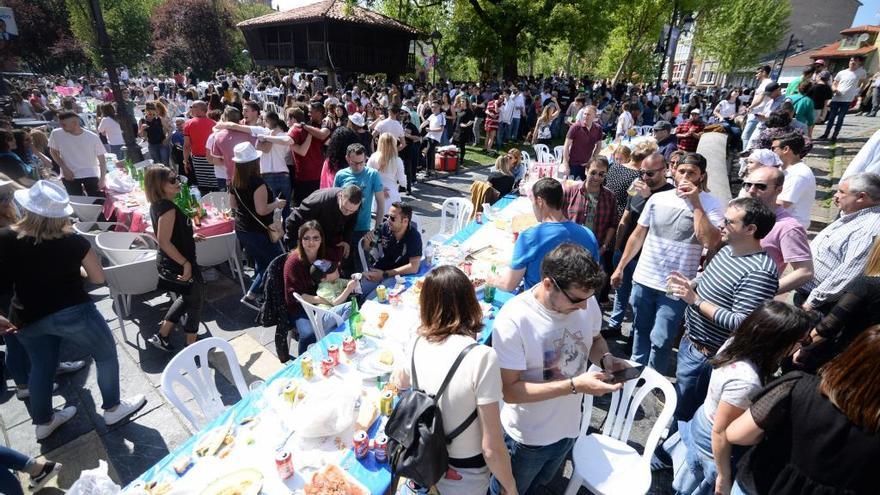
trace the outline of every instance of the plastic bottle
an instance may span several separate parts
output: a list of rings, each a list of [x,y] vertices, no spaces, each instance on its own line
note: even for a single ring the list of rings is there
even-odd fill
[[[491,305],[494,302],[496,290],[494,286],[487,284],[483,290],[483,300]],[[496,267],[493,263],[490,270],[492,276],[496,275]]]

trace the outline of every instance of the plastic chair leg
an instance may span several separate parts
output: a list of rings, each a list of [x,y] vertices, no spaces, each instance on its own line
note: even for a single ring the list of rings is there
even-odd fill
[[[564,495],[576,495],[583,484],[583,479],[573,469],[572,475],[570,481],[565,490]]]

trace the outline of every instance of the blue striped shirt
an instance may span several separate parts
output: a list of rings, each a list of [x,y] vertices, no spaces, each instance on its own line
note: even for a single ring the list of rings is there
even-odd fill
[[[697,281],[696,292],[701,298],[717,307],[713,319],[706,318],[694,305],[688,307],[685,314],[686,329],[691,339],[695,342],[705,346],[714,352],[723,344],[753,310],[762,303],[774,297],[778,289],[778,272],[774,261],[763,251],[741,256],[733,256],[731,246],[724,246],[713,258]]]

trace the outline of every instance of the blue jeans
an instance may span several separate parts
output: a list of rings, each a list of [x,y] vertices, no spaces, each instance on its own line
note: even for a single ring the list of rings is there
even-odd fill
[[[565,438],[549,445],[543,446],[530,446],[518,443],[505,433],[505,443],[510,454],[512,469],[519,493],[523,495],[530,495],[536,492],[538,487],[548,484],[554,477],[562,465],[568,453],[573,448],[576,438]],[[490,494],[495,495],[501,494],[501,485],[493,475],[490,484]]]
[[[317,339],[312,325],[310,321],[303,310],[297,315],[290,315],[290,321],[297,329],[299,336],[298,341],[298,355],[301,355],[308,350],[309,346],[316,343]],[[350,301],[336,306],[329,310],[345,319],[349,316],[351,305]],[[334,319],[329,315],[324,315],[322,322],[325,330],[337,329],[342,327],[336,327]]]
[[[288,218],[292,204],[291,192],[292,188],[289,174],[285,173],[268,173],[266,174],[262,174],[262,177],[271,191],[273,196],[269,199],[280,197],[288,202],[287,203],[282,211],[283,218]]]
[[[5,365],[11,376],[16,386],[27,386],[28,382],[31,365],[30,359],[26,350],[19,340],[16,334],[7,334],[5,337],[6,348]]]
[[[0,464],[4,469],[0,469],[0,493],[7,495],[16,495],[23,494],[19,480],[12,471],[22,471],[35,461],[33,459],[19,452],[4,446],[0,446]]]
[[[157,145],[149,144],[149,150],[151,157],[155,163],[161,163],[167,166],[169,164],[170,154],[170,146],[162,144]]]
[[[32,361],[32,367],[29,380],[30,400],[30,410],[34,425],[44,424],[50,422],[53,414],[51,398],[54,376],[59,360],[59,348],[62,339],[73,342],[80,349],[89,353],[95,361],[98,385],[103,399],[102,409],[106,410],[116,407],[120,403],[119,376],[119,367],[115,342],[107,324],[92,302],[88,302],[60,310],[22,328],[18,335],[23,346],[27,349]]]
[[[848,102],[836,102],[832,101],[829,105],[829,109],[826,124],[826,128],[823,134],[826,137],[830,135],[833,139],[837,138],[842,127],[844,119],[849,109],[850,103]],[[830,134],[833,126],[834,128],[833,134]]]
[[[741,137],[742,137],[742,148],[744,151],[747,149],[750,138],[753,133],[758,125],[759,121],[753,114],[749,114],[746,121]]]
[[[279,244],[271,242],[266,232],[253,232],[236,230],[236,235],[245,251],[254,263],[254,278],[248,292],[250,294],[259,294],[262,287],[264,273],[267,268],[269,263],[276,257],[280,255],[282,251]]]
[[[633,304],[634,317],[633,326],[633,354],[631,359],[641,364],[646,365],[665,375],[669,374],[669,367],[672,351],[672,344],[678,331],[687,305],[684,301],[670,299],[665,293],[634,282],[631,297]]]
[[[510,135],[511,124],[503,122],[499,122],[499,126],[496,137],[495,148],[500,151],[505,142],[509,139]]]
[[[125,155],[122,149],[123,149],[124,145],[109,145],[108,143],[107,148],[109,152],[115,154],[118,160],[125,160]]]
[[[513,118],[510,125],[510,139],[515,141],[518,140],[521,118]]]
[[[616,289],[616,293],[612,311],[608,321],[608,326],[619,328],[623,323],[630,301],[630,297],[632,289],[632,277],[638,260],[637,256],[623,269],[623,277],[621,285]],[[622,256],[622,251],[615,251],[613,258],[612,265],[616,268]]]
[[[688,421],[693,417],[694,413],[703,403],[706,397],[712,369],[709,358],[697,350],[686,334],[680,344],[677,358],[676,379],[675,387],[678,399],[675,414],[676,421]]]
[[[225,179],[217,177],[216,180],[217,187],[219,191],[227,191],[227,179]]]

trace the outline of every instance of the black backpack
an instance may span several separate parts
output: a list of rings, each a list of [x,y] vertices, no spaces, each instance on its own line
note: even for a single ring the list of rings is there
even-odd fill
[[[416,340],[413,346],[412,371],[412,388],[403,395],[390,416],[385,427],[385,433],[388,438],[388,446],[389,460],[393,476],[389,493],[396,491],[397,482],[401,476],[408,478],[423,487],[431,487],[444,476],[448,468],[448,456],[447,445],[470,426],[477,417],[477,409],[447,436],[444,430],[442,418],[438,403],[440,397],[444,392],[461,362],[470,350],[479,345],[475,342],[466,347],[460,352],[435,395],[429,394],[419,388],[414,359]]]

